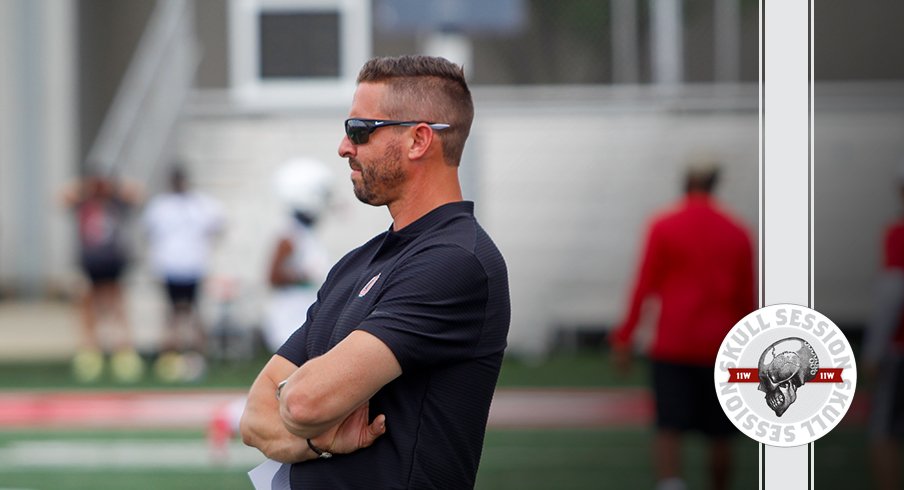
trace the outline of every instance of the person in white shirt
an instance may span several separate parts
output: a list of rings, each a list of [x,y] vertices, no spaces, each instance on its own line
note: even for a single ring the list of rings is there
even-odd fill
[[[329,209],[334,176],[325,163],[306,157],[290,158],[279,166],[273,176],[273,191],[287,216],[273,247],[267,272],[267,280],[271,288],[262,320],[262,335],[267,348],[274,353],[305,322],[308,310],[316,300],[318,290],[326,278],[332,263],[325,247],[317,233],[316,227]],[[208,438],[211,457],[222,462],[229,457],[229,442],[239,431],[239,425],[247,397],[241,396],[221,407],[216,411],[208,425]]]
[[[163,285],[169,301],[169,310],[167,316],[167,328],[161,348],[161,354],[155,366],[158,376],[166,380],[174,381],[179,379],[190,380],[203,376],[204,366],[203,356],[206,339],[197,309],[198,288],[202,286],[208,267],[208,257],[214,241],[223,231],[225,220],[221,205],[213,199],[189,188],[187,175],[182,167],[173,167],[170,176],[170,191],[156,196],[150,201],[144,215],[144,224],[148,237],[151,268]],[[180,335],[180,328],[186,327],[190,330],[187,341],[185,335]]]
[[[263,334],[268,347],[272,352],[276,351],[294,331],[304,323],[307,310],[316,299],[317,291],[325,279],[331,265],[326,249],[313,229],[328,205],[333,176],[324,163],[308,158],[293,158],[283,163],[274,175],[274,192],[289,212],[288,219],[280,233],[272,254],[267,278],[271,288],[264,324]]]

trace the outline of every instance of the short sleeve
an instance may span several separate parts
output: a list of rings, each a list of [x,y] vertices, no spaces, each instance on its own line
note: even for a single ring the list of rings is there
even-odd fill
[[[487,276],[481,264],[474,254],[458,246],[444,245],[425,249],[396,267],[382,288],[381,296],[371,314],[363,320],[358,329],[369,332],[385,343],[393,352],[403,371],[447,363],[453,363],[473,357],[480,342],[485,321],[488,292]]]

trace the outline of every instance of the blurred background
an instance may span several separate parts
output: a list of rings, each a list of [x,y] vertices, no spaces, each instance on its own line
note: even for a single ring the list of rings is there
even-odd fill
[[[718,198],[756,235],[758,214],[758,1],[739,0],[0,0],[0,390],[0,488],[116,488],[148,482],[148,488],[248,488],[245,472],[259,461],[258,454],[212,429],[236,396],[241,396],[269,355],[260,336],[269,294],[268,263],[286,212],[273,188],[273,176],[286,160],[309,157],[333,170],[329,200],[315,231],[333,261],[390,224],[386,210],[362,206],[354,199],[337,151],[359,66],[372,55],[437,54],[464,65],[475,97],[476,118],[461,166],[465,198],[475,200],[477,216],[505,255],[510,272],[513,318],[500,389],[514,396],[526,389],[552,399],[497,398],[477,488],[651,488],[649,401],[644,364],[627,378],[614,374],[603,339],[623,317],[649,216],[680,197],[684,165],[693,155],[709,154],[723,163]],[[857,349],[874,307],[874,286],[882,265],[882,232],[901,212],[898,191],[904,160],[904,65],[900,50],[904,3],[838,0],[815,5],[814,307],[840,325]],[[59,196],[68,185],[94,172],[114,177],[142,190],[121,230],[131,252],[122,280],[123,304],[136,351],[149,363],[158,352],[167,319],[166,298],[151,269],[149,242],[140,220],[148,199],[164,191],[174,162],[186,169],[194,188],[221,204],[225,225],[209,252],[209,267],[199,295],[199,315],[209,341],[205,374],[188,382],[158,379],[149,372],[129,384],[108,376],[83,384],[73,377],[69,363],[80,347],[80,299],[88,286],[79,266],[77,219]],[[843,424],[816,446],[819,488],[867,483],[865,407],[854,406]],[[734,489],[756,486],[756,444],[739,440]],[[545,403],[574,413],[577,421],[523,420],[504,417]],[[700,441],[691,440],[686,463],[690,488],[703,488],[705,459]]]

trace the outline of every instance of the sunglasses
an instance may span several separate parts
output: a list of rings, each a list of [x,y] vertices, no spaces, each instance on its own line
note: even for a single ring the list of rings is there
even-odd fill
[[[344,124],[346,134],[351,142],[356,145],[361,145],[368,142],[370,134],[381,127],[394,126],[414,126],[422,123],[426,124],[434,130],[441,130],[449,128],[451,125],[444,123],[435,123],[420,121],[406,121],[386,120],[370,119],[352,118],[346,120]]]

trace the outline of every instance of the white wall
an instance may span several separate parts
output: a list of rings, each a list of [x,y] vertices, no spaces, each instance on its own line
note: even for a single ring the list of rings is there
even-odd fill
[[[500,247],[509,265],[513,310],[510,344],[513,351],[536,353],[545,351],[555,328],[579,324],[607,328],[620,317],[644,224],[651,213],[679,197],[684,160],[689,152],[708,150],[723,157],[727,166],[720,194],[756,233],[757,165],[757,119],[751,91],[746,93],[745,103],[719,97],[730,109],[700,109],[685,102],[669,105],[653,104],[642,99],[623,100],[617,92],[599,89],[517,90],[476,90],[477,117],[462,166],[467,194],[477,200],[477,216]],[[181,128],[177,152],[192,164],[198,184],[226,202],[231,214],[230,232],[219,248],[215,261],[218,273],[240,277],[257,299],[266,295],[263,280],[272,240],[283,214],[269,191],[271,173],[284,158],[303,155],[320,159],[336,168],[335,208],[320,230],[335,259],[391,224],[387,211],[362,205],[352,195],[346,162],[336,154],[346,107],[303,115],[284,114],[272,117],[201,116],[187,120]]]
[[[758,215],[758,128],[754,86],[734,93],[693,88],[680,99],[664,100],[649,92],[596,88],[475,89],[477,116],[463,165],[467,196],[477,200],[477,216],[505,254],[510,272],[513,309],[511,352],[543,353],[557,328],[576,325],[609,328],[621,318],[643,231],[650,214],[679,197],[683,159],[688,153],[706,149],[722,157],[727,166],[718,195],[756,234]],[[320,230],[334,260],[391,224],[387,210],[361,205],[352,195],[346,162],[335,153],[348,107],[321,108],[314,112],[284,112],[267,116],[193,106],[191,114],[178,126],[175,152],[189,164],[196,186],[225,202],[231,226],[213,256],[215,276],[237,279],[242,289],[242,319],[250,324],[257,321],[266,295],[265,270],[275,234],[285,214],[271,193],[271,173],[286,157],[303,156],[318,158],[336,169],[335,203]],[[859,98],[835,91],[817,99],[815,191],[815,307],[843,325],[862,323],[869,315],[872,285],[879,262],[879,242],[883,226],[901,212],[894,180],[904,159],[904,101],[871,100],[872,87],[854,89]],[[129,281],[131,315],[142,343],[151,347],[162,324],[162,298],[140,255]],[[10,189],[16,188],[7,159],[11,149],[1,146],[4,160],[0,166],[0,268],[16,262],[18,252],[7,247]],[[60,222],[68,222],[68,216],[55,211],[52,243],[47,243],[54,279],[77,275]],[[0,84],[3,104],[9,103],[9,89]],[[9,138],[9,118],[4,118],[2,136]]]
[[[899,186],[904,182],[904,109],[899,98],[884,107],[860,108],[842,108],[820,112],[818,97],[815,133],[814,205],[815,307],[841,325],[860,323],[869,317],[873,302],[874,282],[881,265],[881,244],[883,231],[886,225],[903,214]]]
[[[557,101],[558,107],[530,114],[514,105],[511,110],[501,107],[481,116],[477,141],[481,148],[482,179],[480,217],[506,256],[510,270],[513,310],[510,344],[515,351],[541,352],[547,347],[556,328],[573,326],[611,328],[621,317],[636,264],[645,225],[651,214],[680,197],[685,157],[702,149],[720,156],[725,162],[724,179],[718,195],[756,234],[757,172],[757,120],[755,112],[683,112],[660,108],[613,110],[604,101],[591,99],[572,105]]]
[[[638,89],[572,87],[532,88],[476,88],[477,115],[462,167],[467,195],[477,200],[477,216],[508,259],[514,312],[510,340],[511,352],[543,353],[557,328],[573,326],[611,328],[623,314],[645,224],[652,213],[679,198],[684,157],[705,150],[723,158],[726,167],[717,196],[758,235],[758,122],[755,86],[736,89],[688,87],[679,99],[664,99],[655,93]],[[841,86],[817,96],[814,181],[815,285],[816,307],[840,324],[862,325],[869,314],[883,226],[901,211],[894,179],[904,160],[904,107],[900,87]],[[233,225],[217,256],[218,271],[241,276],[260,299],[264,295],[263,270],[280,214],[278,205],[268,193],[270,173],[283,158],[295,155],[314,156],[337,169],[336,206],[321,231],[335,259],[389,225],[388,212],[359,204],[351,193],[346,163],[335,154],[346,107],[306,115],[288,114],[266,118],[221,115],[191,118],[184,123],[178,151],[200,166],[199,180],[232,208]]]

